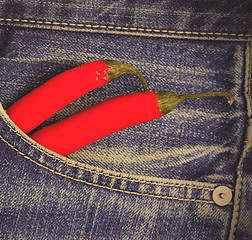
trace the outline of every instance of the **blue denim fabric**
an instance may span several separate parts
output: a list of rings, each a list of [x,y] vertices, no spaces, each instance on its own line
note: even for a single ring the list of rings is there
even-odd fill
[[[251,2],[245,1],[148,1],[81,1],[77,0],[19,1],[0,1],[0,101],[3,107],[0,111],[0,177],[1,181],[0,202],[0,239],[252,239],[251,223],[252,219],[251,197],[252,172],[251,155],[252,127],[251,86],[251,6]],[[195,99],[182,103],[171,113],[157,120],[129,128],[100,140],[66,157],[61,156],[39,145],[18,129],[4,111],[20,98],[61,72],[94,60],[106,58],[113,59],[133,65],[143,74],[151,90],[166,90],[181,94],[210,91],[226,91],[235,95],[235,102],[231,107],[223,97]],[[51,124],[99,102],[117,95],[142,91],[141,83],[133,76],[126,73],[114,82],[88,93],[63,109],[38,128]],[[232,192],[232,201],[225,206],[216,205],[212,195],[217,186],[227,186]]]

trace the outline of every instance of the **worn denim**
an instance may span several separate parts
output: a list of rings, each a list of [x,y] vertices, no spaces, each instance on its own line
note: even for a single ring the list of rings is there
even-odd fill
[[[0,101],[2,105],[0,112],[0,177],[1,181],[0,198],[0,239],[212,239],[252,239],[252,199],[251,192],[252,178],[251,151],[252,131],[251,82],[251,19],[251,1],[185,1],[181,0],[171,1],[100,1],[58,0],[38,1],[0,0]],[[230,106],[224,97],[211,97],[187,101],[181,104],[169,114],[159,119],[123,130],[98,141],[66,157],[61,156],[39,145],[22,132],[11,120],[4,111],[13,103],[54,76],[64,71],[91,61],[104,58],[116,60],[136,66],[144,76],[151,90],[164,90],[182,94],[210,91],[225,91],[235,95],[235,103]],[[111,97],[143,90],[140,83],[133,75],[125,74],[117,80],[91,92],[70,104],[39,127],[45,126],[65,118],[88,107]],[[212,195],[217,186],[226,186],[232,191],[233,199],[225,206],[216,205]]]

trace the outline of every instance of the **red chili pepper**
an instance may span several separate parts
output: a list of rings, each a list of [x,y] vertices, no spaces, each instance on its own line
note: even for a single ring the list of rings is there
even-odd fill
[[[30,137],[47,148],[55,152],[65,156],[83,147],[108,135],[134,125],[153,120],[162,116],[168,113],[176,107],[182,101],[198,97],[213,96],[224,96],[229,98],[229,102],[231,105],[233,101],[233,97],[231,94],[220,92],[215,92],[186,95],[180,95],[168,92],[158,91],[160,92],[151,92],[135,93],[112,98],[93,106],[59,122],[46,127],[34,133]]]
[[[19,100],[7,109],[7,113],[15,124],[25,133],[27,133],[34,129],[58,111],[81,96],[92,90],[108,83],[125,73],[131,73],[137,76],[141,81],[146,92],[147,90],[147,85],[142,75],[135,67],[112,60],[96,60],[98,61],[91,62],[67,71],[51,79]]]

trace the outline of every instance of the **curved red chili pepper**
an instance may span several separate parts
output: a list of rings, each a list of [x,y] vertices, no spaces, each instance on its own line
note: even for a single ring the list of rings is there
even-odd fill
[[[233,100],[233,96],[227,93],[219,92],[204,93],[189,95],[180,95],[168,92],[151,92],[135,93],[112,98],[93,106],[59,122],[46,127],[34,133],[30,137],[45,147],[60,154],[65,156],[83,147],[108,135],[134,125],[153,120],[166,114],[176,107],[182,101],[198,97],[213,96],[225,96],[229,98],[229,103],[232,104]]]
[[[25,133],[27,133],[34,129],[58,111],[81,96],[92,90],[108,83],[125,73],[131,73],[137,76],[141,81],[146,92],[147,90],[147,86],[143,77],[139,71],[131,65],[125,64],[112,60],[96,60],[98,61],[91,62],[67,71],[56,76],[28,94],[19,100],[7,109],[7,113],[15,124]]]

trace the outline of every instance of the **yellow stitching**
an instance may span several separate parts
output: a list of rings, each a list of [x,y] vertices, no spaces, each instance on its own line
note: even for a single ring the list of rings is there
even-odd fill
[[[218,33],[208,32],[203,32],[177,31],[167,30],[153,29],[149,29],[130,27],[120,27],[112,26],[96,25],[72,23],[60,22],[42,21],[36,20],[16,19],[4,18],[0,18],[0,21],[4,21],[11,22],[11,21],[16,22],[24,22],[40,24],[55,25],[59,25],[76,26],[80,27],[97,28],[103,28],[114,29],[118,30],[118,29],[134,31],[158,32],[169,33],[179,34],[196,35],[209,35],[228,36],[248,37],[252,36],[251,34],[246,34],[226,33],[222,33],[216,32]]]
[[[239,182],[240,187],[239,185],[238,200],[237,207],[236,214],[237,212],[236,218],[234,223],[234,227],[233,236],[234,238],[236,233],[238,221],[239,215],[240,206],[241,202],[241,194],[242,190],[243,174],[243,168],[244,162],[242,162],[241,167],[240,173],[241,179],[240,184]]]
[[[175,33],[179,34],[183,34],[185,32],[183,31],[178,31]]]
[[[248,85],[249,83],[248,88],[248,93],[250,101],[251,106],[252,105],[251,92],[251,81],[252,81],[251,77],[252,71],[251,73],[252,69],[252,60],[251,62],[252,54],[252,42],[250,43],[250,47],[249,62],[249,70],[248,72],[249,76],[248,76],[249,78]],[[243,143],[245,143],[252,142],[251,140],[244,140]],[[245,124],[245,126],[248,126],[252,124],[252,123],[249,123]]]
[[[56,22],[52,22],[53,25],[60,25],[61,23]]]
[[[56,157],[48,153],[34,145],[24,138],[23,138],[21,134],[20,134],[14,129],[9,124],[4,118],[2,118],[3,120],[7,125],[10,129],[12,131],[17,135],[24,141],[36,149],[50,157],[51,157],[67,165],[93,173],[102,175],[113,178],[118,179],[130,181],[140,183],[156,185],[160,186],[177,187],[195,189],[199,189],[211,191],[214,191],[214,189],[212,188],[203,187],[191,186],[174,184],[164,183],[153,182],[141,180],[132,179],[125,177],[119,177],[104,173],[99,172],[75,165],[65,161],[62,159]]]
[[[252,41],[250,44],[250,55],[249,62],[250,60],[249,69],[249,79],[248,83],[249,81],[249,87],[248,85],[249,94],[248,92],[250,100],[250,102],[251,106],[252,104],[251,91],[252,77],[251,79],[252,69],[252,59],[251,61],[252,55]]]
[[[31,161],[37,165],[48,170],[49,171],[53,172],[53,173],[67,178],[73,180],[80,182],[82,182],[89,185],[115,191],[125,193],[132,194],[140,196],[144,196],[158,198],[176,200],[193,202],[210,203],[215,203],[212,201],[203,200],[193,199],[187,199],[172,197],[166,196],[162,196],[150,194],[141,193],[128,191],[117,189],[110,187],[104,186],[97,184],[91,183],[84,180],[74,178],[67,175],[62,174],[51,169],[39,163],[27,156],[23,153],[21,152],[13,146],[0,135],[0,138],[10,147],[25,158]]]
[[[237,207],[236,214],[234,222],[234,229],[232,235],[232,239],[234,238],[236,233],[238,221],[239,216],[239,212],[241,203],[241,196],[243,180],[243,174],[244,160],[241,164],[240,171],[240,178],[241,178],[237,191],[240,191],[238,192],[237,201]],[[252,47],[252,43],[251,41],[249,48],[249,60],[248,58],[249,63],[249,67],[248,71],[249,77],[248,75],[249,88],[250,104],[251,102],[250,90],[251,80],[251,65]],[[251,142],[246,140],[242,142],[244,143]],[[248,123],[247,126],[251,124],[252,124],[252,123]]]

